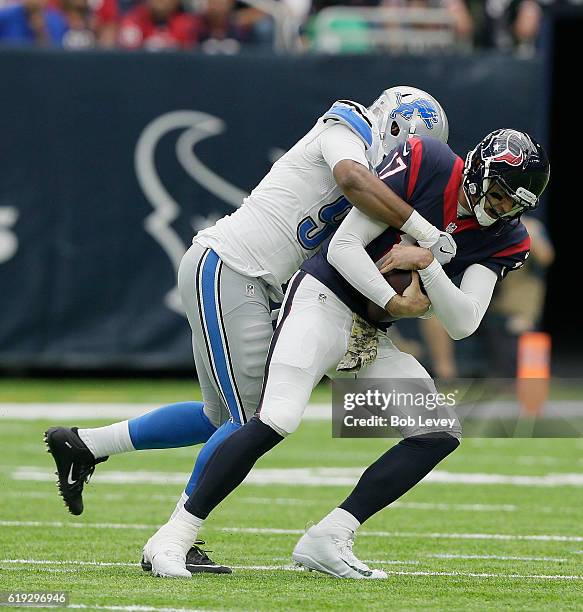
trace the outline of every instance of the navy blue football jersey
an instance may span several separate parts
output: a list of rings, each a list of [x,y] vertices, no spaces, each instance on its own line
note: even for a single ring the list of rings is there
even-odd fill
[[[499,226],[487,228],[480,226],[474,216],[458,217],[458,194],[462,182],[463,160],[452,151],[448,145],[430,137],[412,137],[405,146],[398,147],[386,157],[377,169],[379,178],[397,194],[436,227],[453,235],[457,245],[456,257],[443,268],[449,278],[455,278],[473,264],[481,264],[493,270],[501,278],[509,271],[520,267],[529,255],[530,237],[522,223],[505,226],[501,231]],[[323,243],[321,250],[302,265],[302,269],[318,279],[331,290],[356,313],[366,318],[367,299],[346,281],[326,259],[331,237]],[[385,255],[400,238],[401,232],[393,228],[388,228],[365,248],[375,263]]]

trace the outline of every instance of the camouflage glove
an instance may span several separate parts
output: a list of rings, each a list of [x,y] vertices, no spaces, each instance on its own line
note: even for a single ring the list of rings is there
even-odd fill
[[[336,367],[336,371],[357,372],[362,368],[372,364],[377,357],[378,345],[377,328],[369,323],[357,314],[353,314],[353,322],[347,352]]]

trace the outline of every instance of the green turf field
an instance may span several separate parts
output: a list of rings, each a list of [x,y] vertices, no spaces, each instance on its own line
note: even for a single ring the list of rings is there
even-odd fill
[[[570,610],[583,609],[583,488],[580,478],[570,486],[540,486],[539,477],[556,478],[548,475],[579,474],[583,471],[583,440],[468,440],[438,468],[443,472],[479,476],[528,476],[527,485],[511,484],[423,483],[393,507],[379,514],[363,527],[354,547],[357,555],[390,573],[389,581],[339,581],[320,574],[292,571],[290,553],[304,526],[320,518],[342,500],[351,487],[345,484],[331,486],[316,480],[355,473],[348,468],[363,468],[388,448],[389,440],[332,440],[328,422],[305,422],[297,433],[261,461],[257,468],[275,470],[283,484],[244,485],[209,518],[202,535],[216,560],[237,567],[233,576],[199,575],[188,581],[155,579],[138,568],[141,545],[168,516],[181,491],[180,480],[191,471],[195,450],[145,451],[116,457],[99,466],[87,490],[85,514],[76,518],[67,514],[49,477],[53,465],[42,444],[42,433],[50,421],[0,420],[0,590],[68,590],[71,604],[77,608],[131,610],[191,609],[218,610],[409,610],[413,609],[482,610]],[[307,474],[316,478],[312,486],[297,483]],[[159,390],[138,399],[155,402]],[[337,472],[324,472],[316,468],[337,468]],[[121,401],[115,389],[110,401]],[[139,475],[157,483],[136,481]],[[283,470],[301,469],[292,474]],[[108,482],[115,476],[120,483]]]
[[[201,398],[201,392],[196,380],[182,379],[163,379],[152,381],[145,377],[131,379],[75,379],[69,378],[57,379],[0,378],[0,403],[5,402],[117,402],[158,403],[162,404]],[[331,393],[329,383],[323,383],[314,390],[312,402],[321,402],[330,401]]]
[[[0,378],[0,403],[5,402],[110,402],[167,403],[189,399],[200,399],[201,395],[197,382],[193,379],[161,379],[152,381],[146,377],[137,377],[133,379],[58,378],[48,379],[12,378]],[[550,388],[549,398],[556,400],[583,400],[583,381],[579,379],[553,379]],[[313,392],[311,401],[317,403],[331,401],[331,384],[327,381],[321,383]],[[491,390],[490,386],[482,386],[474,382],[474,386],[470,392],[478,399],[483,399],[485,391]],[[496,397],[503,399],[514,397],[513,395],[503,395],[498,388]],[[439,388],[443,392],[450,390],[446,385],[440,384]]]

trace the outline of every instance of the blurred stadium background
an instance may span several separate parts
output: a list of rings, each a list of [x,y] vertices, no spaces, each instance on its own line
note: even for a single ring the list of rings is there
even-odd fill
[[[389,587],[346,587],[302,577],[295,590],[280,570],[302,526],[330,509],[359,470],[386,448],[386,441],[330,440],[328,423],[308,422],[286,449],[277,449],[259,467],[310,470],[316,487],[294,487],[295,472],[268,486],[244,486],[208,529],[219,559],[240,564],[239,577],[222,584],[204,582],[194,602],[188,587],[144,582],[135,566],[143,539],[167,516],[192,464],[192,449],[134,454],[108,463],[88,492],[89,507],[69,542],[70,524],[54,493],[49,457],[41,454],[41,432],[56,421],[74,425],[77,418],[98,424],[136,414],[150,406],[200,397],[194,378],[188,326],[175,291],[177,266],[194,233],[234,210],[280,155],[291,146],[335,99],[348,97],[369,105],[384,88],[404,83],[428,90],[445,106],[450,122],[450,145],[462,156],[491,129],[512,127],[530,132],[548,149],[552,167],[551,182],[543,203],[529,221],[534,246],[528,269],[505,279],[478,333],[454,346],[437,325],[408,322],[396,326],[397,343],[417,356],[437,378],[447,382],[457,377],[515,377],[520,339],[545,375],[551,341],[551,376],[572,381],[560,395],[581,411],[583,392],[570,384],[583,375],[583,341],[578,292],[581,233],[579,118],[576,84],[583,22],[583,8],[578,0],[183,0],[0,0],[0,363],[0,588],[68,588],[79,607],[156,610],[169,605],[254,609],[318,609],[335,605],[340,591],[346,607],[375,609],[420,607],[474,609],[548,609],[581,609],[581,533],[581,440],[469,440],[445,465],[440,484],[423,484],[393,509],[372,520],[362,558],[387,559],[400,579]],[[341,484],[316,480],[320,469],[343,467],[352,470]],[[311,401],[329,404],[329,390],[323,385]],[[257,539],[255,515],[271,535]],[[78,568],[88,560],[105,566]]]

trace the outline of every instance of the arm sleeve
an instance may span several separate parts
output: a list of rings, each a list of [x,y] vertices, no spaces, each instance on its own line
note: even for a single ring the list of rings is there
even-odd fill
[[[346,126],[339,124],[328,127],[322,132],[319,137],[322,154],[324,159],[332,171],[337,163],[346,159],[355,161],[368,168],[369,166],[365,152],[365,147],[363,141]]]
[[[384,309],[387,303],[396,293],[383,277],[364,248],[387,228],[385,224],[373,220],[357,209],[353,208],[341,224],[329,244],[327,257],[330,264],[356,289],[363,295]]]
[[[463,276],[460,288],[457,288],[447,276],[439,263],[435,259],[425,270],[418,270],[428,296],[431,301],[433,312],[441,322],[449,335],[455,340],[459,340],[469,336],[476,331],[489,305],[498,276],[494,271],[480,264],[474,264],[467,268]]]

